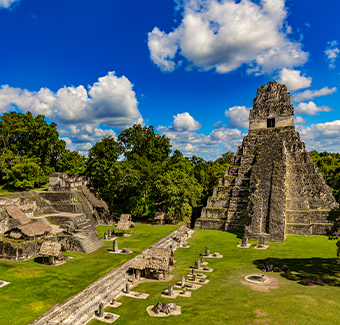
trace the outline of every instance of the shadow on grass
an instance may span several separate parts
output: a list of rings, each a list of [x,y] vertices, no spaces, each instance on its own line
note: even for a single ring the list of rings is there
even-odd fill
[[[43,264],[43,258],[41,257],[36,257],[35,259],[34,257],[34,262],[39,264]]]
[[[340,267],[336,260],[332,258],[316,258],[292,259],[266,258],[268,259],[255,260],[253,263],[261,270],[262,264],[271,265],[281,268],[283,265],[287,265],[288,269],[282,276],[288,280],[295,281],[300,284],[308,286],[319,285],[340,286]]]

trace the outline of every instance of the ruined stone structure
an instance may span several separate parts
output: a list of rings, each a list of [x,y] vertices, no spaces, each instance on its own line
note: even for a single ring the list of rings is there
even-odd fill
[[[172,239],[178,230],[175,230],[174,232],[168,235],[157,242],[137,256],[133,258],[90,285],[82,291],[61,304],[57,304],[49,311],[30,324],[33,325],[61,324],[78,325],[83,325],[91,320],[98,310],[99,305],[101,302],[105,306],[110,304],[122,291],[126,289],[126,284],[129,280],[129,276],[128,271],[135,262],[142,255],[148,254],[149,251],[155,248],[162,249],[170,249],[170,247],[177,247],[177,242]]]
[[[262,236],[271,241],[284,241],[287,234],[314,235],[320,235],[325,233],[325,229],[331,225],[326,220],[329,210],[337,205],[330,189],[317,169],[294,127],[294,109],[290,101],[290,96],[285,85],[281,85],[274,81],[258,88],[256,97],[249,115],[249,130],[226,172],[214,189],[213,196],[209,197],[206,208],[202,209],[201,217],[196,220],[195,228],[227,230],[244,232],[249,239],[256,239]]]
[[[23,260],[37,256],[44,240],[62,244],[67,251],[83,252],[87,253],[95,250],[104,245],[98,236],[95,227],[100,224],[113,224],[113,216],[110,212],[106,203],[95,196],[87,186],[87,177],[77,175],[70,177],[62,173],[52,173],[50,177],[49,191],[23,192],[15,196],[0,196],[0,258],[16,260]]]

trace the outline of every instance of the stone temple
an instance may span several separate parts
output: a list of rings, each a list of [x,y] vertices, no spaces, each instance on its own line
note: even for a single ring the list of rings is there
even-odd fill
[[[249,130],[226,172],[213,192],[213,196],[209,197],[206,207],[202,209],[201,217],[196,220],[195,228],[245,232],[249,239],[256,239],[262,236],[271,241],[284,241],[287,234],[312,235],[323,235],[330,225],[326,219],[329,211],[338,205],[331,192],[318,170],[294,126],[294,108],[290,101],[290,94],[285,86],[274,81],[258,88],[249,117]]]

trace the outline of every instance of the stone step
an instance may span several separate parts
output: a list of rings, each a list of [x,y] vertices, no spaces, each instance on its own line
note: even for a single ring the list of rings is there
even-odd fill
[[[200,218],[207,219],[226,219],[227,217],[228,212],[228,208],[220,208],[210,207],[209,207],[202,208],[202,209]]]
[[[253,164],[254,160],[254,155],[242,155],[241,159],[240,166],[249,166]]]
[[[232,186],[218,186],[213,189],[213,196],[227,196],[231,197],[232,190]]]

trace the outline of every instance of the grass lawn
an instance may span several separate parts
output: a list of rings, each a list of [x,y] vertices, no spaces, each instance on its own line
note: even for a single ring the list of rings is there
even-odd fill
[[[178,227],[169,225],[161,227],[155,227],[144,224],[136,223],[136,227],[132,229],[133,235],[130,237],[118,238],[118,242],[119,248],[129,247],[134,253],[128,255],[110,254],[107,250],[112,248],[112,241],[107,241],[105,246],[90,254],[80,253],[64,253],[66,255],[75,257],[66,263],[56,267],[37,264],[34,259],[26,261],[19,262],[0,260],[0,281],[12,282],[7,286],[0,288],[0,325],[24,325],[29,323],[50,309],[57,303],[61,303],[85,288],[90,284],[125,262],[129,259],[138,254],[152,244],[170,233]],[[97,231],[101,239],[106,230],[113,227],[105,226],[98,226]]]
[[[176,277],[170,282],[174,284],[180,280],[181,276],[190,273],[188,269],[204,250],[206,245],[210,247],[210,253],[217,252],[224,255],[223,259],[206,259],[214,270],[207,278],[211,281],[196,291],[192,291],[192,298],[165,299],[161,297],[161,293],[167,288],[168,283],[145,283],[137,286],[132,290],[151,294],[146,300],[123,297],[117,299],[124,304],[117,308],[106,307],[105,311],[110,311],[122,316],[113,324],[158,324],[235,324],[239,325],[258,324],[303,325],[307,324],[328,325],[339,324],[340,290],[340,266],[336,260],[336,248],[335,241],[329,241],[326,237],[316,236],[311,237],[297,236],[288,236],[285,243],[270,243],[268,250],[245,249],[237,248],[237,243],[241,241],[241,236],[226,232],[203,230],[195,230],[193,237],[188,240],[190,248],[186,249],[176,249],[175,254],[176,264],[172,273]],[[265,292],[255,291],[248,285],[241,284],[245,275],[256,273],[262,273],[259,268],[264,263],[280,267],[284,264],[288,265],[289,270],[283,277],[278,273],[266,273],[266,275],[277,280],[278,288]],[[182,307],[182,315],[159,318],[150,317],[146,311],[147,306],[160,302],[174,302]],[[105,324],[96,320],[91,320],[90,325]]]

